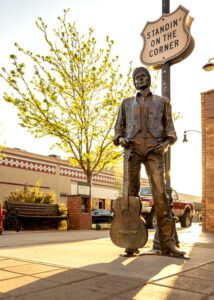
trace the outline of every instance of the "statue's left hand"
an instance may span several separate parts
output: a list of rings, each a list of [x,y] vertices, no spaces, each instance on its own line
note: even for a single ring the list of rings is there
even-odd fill
[[[167,140],[165,141],[164,142],[159,144],[154,148],[154,152],[157,154],[167,153],[166,152],[168,151],[170,144],[171,143]]]

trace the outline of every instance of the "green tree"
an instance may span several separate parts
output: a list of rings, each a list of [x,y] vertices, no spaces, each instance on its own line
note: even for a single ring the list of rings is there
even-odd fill
[[[119,105],[122,99],[133,93],[133,88],[131,76],[131,65],[125,77],[120,73],[119,57],[111,55],[114,42],[107,36],[104,48],[99,48],[92,28],[89,29],[87,35],[81,34],[74,23],[70,23],[67,19],[69,10],[64,10],[63,16],[58,18],[59,26],[50,32],[42,18],[37,18],[36,25],[43,35],[45,43],[48,47],[48,54],[44,55],[24,49],[17,42],[15,45],[20,54],[29,59],[28,65],[24,63],[15,55],[9,55],[13,65],[11,70],[2,69],[1,77],[5,80],[11,89],[11,93],[5,92],[4,99],[17,107],[19,117],[21,121],[20,125],[26,128],[36,137],[52,136],[57,138],[56,145],[71,155],[71,165],[80,165],[90,185],[93,177],[119,157],[121,153],[112,145],[112,131],[115,121]],[[33,75],[29,74],[33,69]]]
[[[7,147],[0,145],[0,160],[1,160],[6,157],[4,153],[3,154],[3,150]]]

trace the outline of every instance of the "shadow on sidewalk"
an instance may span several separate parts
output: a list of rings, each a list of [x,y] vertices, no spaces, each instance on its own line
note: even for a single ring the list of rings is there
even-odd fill
[[[166,267],[171,263],[168,257],[162,258],[158,256],[158,267],[154,268],[154,266],[148,270],[149,265],[153,263],[155,258],[144,259],[140,257],[129,258],[119,257],[109,263],[102,263],[94,265],[88,265],[83,268],[73,269],[69,269],[56,266],[38,263],[31,263],[28,261],[5,259],[0,260],[1,277],[5,276],[5,279],[1,281],[0,292],[0,299],[9,299],[9,297],[18,297],[18,299],[43,300],[83,299],[140,299],[135,297],[143,288],[149,279],[153,278]],[[178,260],[176,264],[182,265],[184,261]],[[3,267],[10,261],[11,267]],[[106,269],[106,273],[98,271]],[[90,271],[95,268],[98,272]]]
[[[154,299],[168,300],[183,299],[206,299],[207,296],[214,295],[214,259],[213,255],[214,241],[214,234],[206,234],[198,232],[192,241],[193,229],[189,229],[183,234],[181,242],[185,243],[189,246],[190,260],[188,261],[181,259],[159,256],[147,255],[149,256],[126,257],[118,256],[118,249],[112,248],[109,240],[105,239],[101,239],[98,243],[93,241],[89,241],[78,243],[60,243],[59,247],[47,245],[39,246],[34,248],[35,260],[40,261],[37,252],[41,253],[45,251],[56,260],[56,263],[61,263],[57,260],[61,255],[66,255],[66,261],[73,266],[81,265],[81,267],[75,268],[62,267],[53,264],[31,262],[23,259],[0,258],[0,299],[10,299],[10,297],[18,297],[10,300],[62,300],[66,299],[76,300],[85,299],[89,300],[104,299],[114,300],[131,299],[149,300]],[[99,256],[99,251],[103,251],[105,256],[111,250],[112,261],[103,263],[103,256]],[[88,263],[92,254],[98,256],[97,261],[102,263]],[[30,247],[26,247],[25,251],[30,251]],[[54,249],[55,255],[50,251]],[[73,258],[70,261],[68,255]],[[79,260],[75,265],[75,259]]]

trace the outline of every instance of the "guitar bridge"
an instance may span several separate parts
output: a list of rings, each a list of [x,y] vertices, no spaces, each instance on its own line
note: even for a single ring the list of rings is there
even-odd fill
[[[118,230],[119,235],[120,234],[127,235],[134,235],[138,232],[135,230]]]

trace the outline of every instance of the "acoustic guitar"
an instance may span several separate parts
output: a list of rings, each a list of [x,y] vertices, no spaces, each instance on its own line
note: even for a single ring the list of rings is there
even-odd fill
[[[128,187],[128,161],[130,154],[131,149],[124,149],[124,162],[123,166],[124,170],[123,177],[123,196],[118,198],[114,202],[113,207],[114,215],[112,221],[110,232],[110,237],[113,243],[117,246],[122,248],[126,248],[133,249],[142,248],[146,243],[148,239],[148,231],[145,224],[145,220],[141,216],[141,203],[139,197],[129,196]]]

